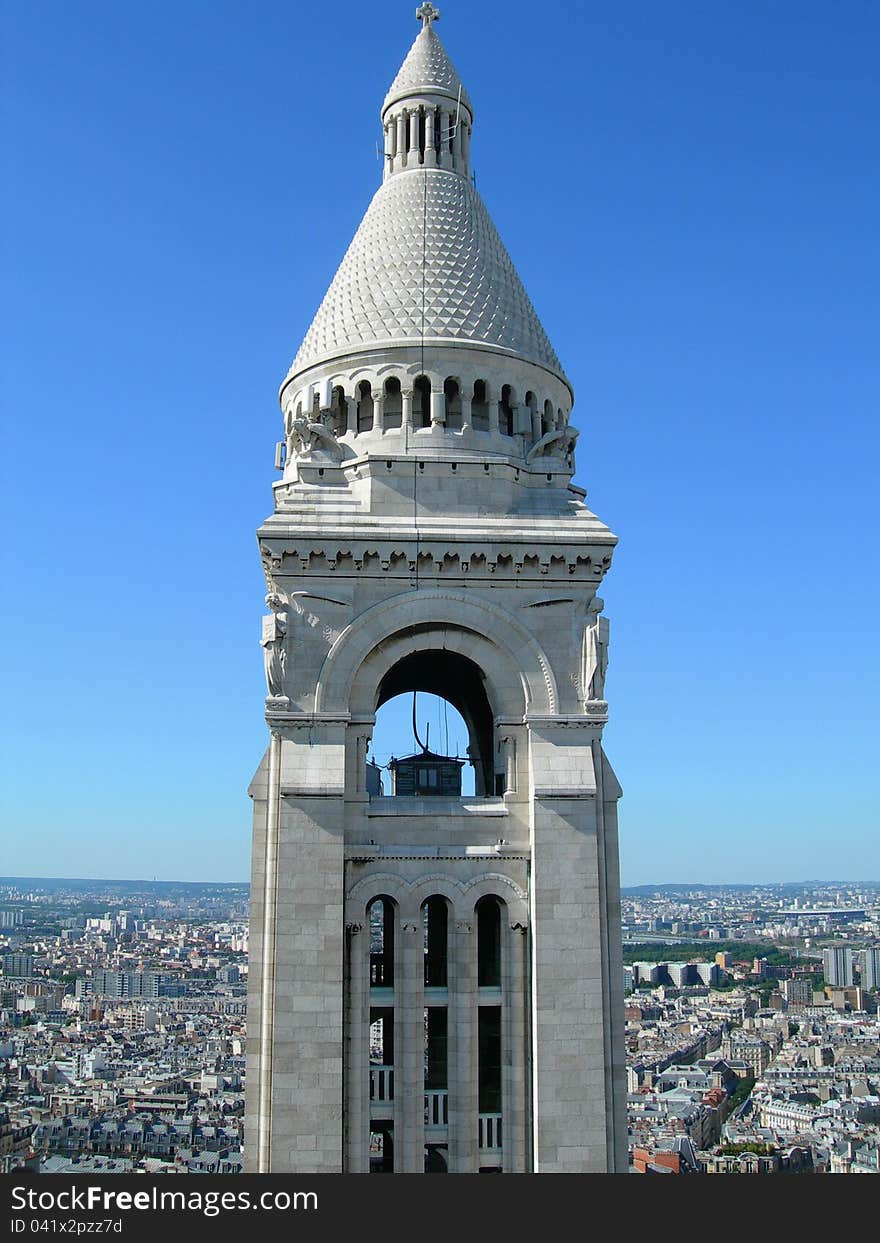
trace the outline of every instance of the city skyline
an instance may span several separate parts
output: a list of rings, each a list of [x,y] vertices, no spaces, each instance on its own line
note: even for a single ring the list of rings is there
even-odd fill
[[[880,876],[872,771],[875,580],[869,574],[876,368],[869,349],[878,172],[862,161],[870,139],[872,12],[745,4],[732,13],[552,5],[537,30],[526,6],[443,5],[443,28],[465,80],[484,81],[480,49],[494,45],[501,65],[530,45],[536,68],[552,65],[554,123],[520,91],[477,93],[476,176],[575,387],[579,482],[622,540],[605,596],[612,627],[608,744],[621,778],[621,884],[664,883],[698,872],[707,884],[763,873],[765,883],[821,874],[830,846],[843,874]],[[4,813],[15,871],[129,875],[240,881],[248,876],[250,806],[242,792],[263,748],[254,529],[270,508],[271,455],[282,430],[274,394],[341,251],[377,185],[375,101],[407,42],[410,6],[385,4],[366,15],[351,3],[296,19],[283,4],[212,6],[210,24],[197,6],[131,14],[99,2],[73,12],[11,12],[9,98],[19,131],[7,144],[7,165],[20,192],[4,209],[13,293],[3,311],[13,359],[3,383],[14,424],[7,436],[6,531],[5,685],[11,709]],[[523,146],[540,153],[534,184],[499,193]],[[559,229],[534,242],[531,197],[551,198]],[[193,521],[203,490],[216,499],[214,533],[207,545]],[[38,660],[21,660],[21,633],[41,627]],[[276,67],[282,46],[295,52],[296,84]],[[47,371],[62,378],[62,394],[46,396]],[[343,88],[321,90],[329,63]],[[322,115],[300,101],[316,92]],[[333,185],[334,156],[347,176]]]

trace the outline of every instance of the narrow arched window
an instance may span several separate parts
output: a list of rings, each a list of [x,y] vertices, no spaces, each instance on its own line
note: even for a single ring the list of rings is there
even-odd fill
[[[373,424],[373,401],[371,387],[369,381],[361,381],[357,387],[357,429],[359,433],[372,430]]]
[[[501,393],[501,398],[499,404],[499,429],[504,435],[512,436],[514,431],[513,422],[512,391],[510,385],[503,385]]]
[[[367,919],[370,942],[370,983],[372,987],[392,987],[394,982],[394,904],[389,897],[376,897],[367,908]]]
[[[415,428],[422,428],[429,427],[431,422],[430,413],[431,388],[430,382],[426,376],[422,375],[415,380],[413,388],[413,424]]]
[[[424,983],[426,987],[447,987],[448,932],[448,908],[446,900],[440,896],[435,896],[428,899],[423,907],[424,951]]]
[[[384,391],[383,421],[386,430],[400,428],[402,424],[402,393],[400,380],[394,376],[385,380]]]
[[[489,408],[486,381],[479,379],[475,381],[473,390],[471,424],[475,430],[488,430],[489,424]]]
[[[342,387],[337,386],[332,389],[331,412],[331,423],[332,429],[337,436],[343,435],[347,430],[347,419],[348,415],[346,398]]]
[[[453,378],[447,378],[444,383],[445,419],[446,428],[454,430],[460,430],[462,425],[462,414],[461,399],[458,381]]]
[[[501,987],[501,905],[499,899],[491,895],[479,899],[476,907],[477,925],[478,987]]]

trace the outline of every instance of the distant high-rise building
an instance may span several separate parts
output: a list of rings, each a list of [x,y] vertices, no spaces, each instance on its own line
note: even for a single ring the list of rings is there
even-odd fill
[[[160,995],[160,987],[163,977],[157,974],[142,972],[124,972],[97,970],[91,981],[91,988],[86,987],[82,991],[90,991],[94,994],[113,998],[128,997],[156,997]]]
[[[792,1007],[801,1007],[808,1006],[812,1003],[813,993],[813,979],[809,976],[796,976],[782,982],[782,994],[788,1005]]]
[[[0,911],[0,928],[12,928],[21,926],[23,923],[23,914],[22,910],[5,909]]]
[[[823,967],[826,984],[835,987],[847,987],[854,984],[854,958],[852,949],[847,946],[834,946],[826,948],[823,952]]]
[[[861,954],[861,988],[867,991],[880,989],[880,946],[866,948]]]
[[[16,953],[8,953],[3,955],[1,960],[4,976],[21,978],[33,976],[35,959],[32,955]]]

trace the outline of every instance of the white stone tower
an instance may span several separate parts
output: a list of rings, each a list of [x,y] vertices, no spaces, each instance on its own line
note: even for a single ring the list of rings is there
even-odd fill
[[[280,389],[285,432],[272,514],[258,531],[270,606],[263,623],[270,744],[251,789],[255,804],[250,953],[247,1138],[249,1169],[262,1172],[601,1172],[625,1169],[624,1057],[616,803],[621,791],[601,748],[608,631],[596,593],[617,542],[573,485],[572,389],[470,176],[473,106],[434,29],[436,9],[421,5],[422,28],[384,100],[385,174]],[[379,796],[368,791],[366,753],[378,707],[397,694],[419,690],[441,694],[464,716],[476,778],[475,797]]]

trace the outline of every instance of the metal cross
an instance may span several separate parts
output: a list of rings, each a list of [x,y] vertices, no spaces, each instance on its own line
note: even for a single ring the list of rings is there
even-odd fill
[[[424,28],[429,28],[434,21],[439,20],[441,15],[439,10],[432,4],[426,0],[416,11],[416,15],[422,22]]]

